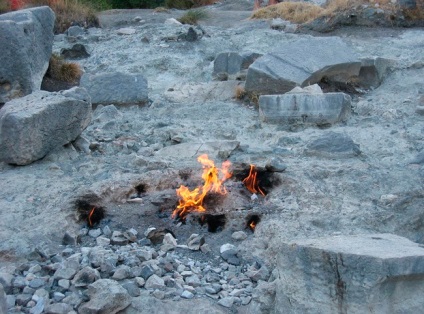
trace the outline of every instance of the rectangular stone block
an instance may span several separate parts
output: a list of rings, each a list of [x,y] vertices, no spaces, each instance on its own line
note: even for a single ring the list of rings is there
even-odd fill
[[[312,124],[321,125],[332,124],[346,120],[350,113],[351,109],[351,99],[349,95],[342,93],[328,93],[324,94],[294,94],[272,95],[264,95],[259,98],[259,113],[261,121],[270,123],[281,124]]]
[[[420,313],[424,308],[424,247],[405,238],[390,234],[371,234],[352,236],[335,236],[326,238],[301,240],[284,244],[278,260],[277,268],[280,274],[276,297],[276,313],[401,313]]]

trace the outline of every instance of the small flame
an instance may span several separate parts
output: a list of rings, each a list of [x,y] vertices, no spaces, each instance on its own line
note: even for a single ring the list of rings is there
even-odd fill
[[[259,182],[257,179],[257,173],[256,168],[255,166],[251,164],[250,167],[249,175],[242,181],[250,192],[255,194],[259,193],[264,196],[265,196],[265,194],[259,186]]]
[[[256,226],[256,222],[253,220],[252,220],[249,225],[250,229],[253,231],[254,231]]]
[[[222,194],[226,194],[227,192],[223,184],[224,181],[231,177],[231,174],[229,170],[231,164],[228,160],[222,163],[222,168],[215,167],[214,162],[208,158],[208,155],[204,154],[199,156],[197,160],[203,165],[203,169],[202,178],[204,182],[203,186],[198,187],[191,191],[185,186],[181,185],[179,189],[176,190],[177,194],[180,199],[179,204],[173,212],[172,217],[174,218],[178,217],[184,221],[188,213],[193,211],[204,212],[207,210],[203,207],[203,201],[206,195],[210,192]]]
[[[92,219],[91,221],[92,215],[93,215],[96,208],[97,207],[93,207],[90,211],[88,216],[88,220],[90,228],[92,225],[93,227]]]

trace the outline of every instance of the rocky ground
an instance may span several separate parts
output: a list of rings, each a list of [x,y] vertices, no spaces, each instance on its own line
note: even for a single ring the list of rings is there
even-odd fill
[[[296,239],[329,235],[390,232],[424,245],[423,133],[424,105],[424,30],[419,28],[343,28],[324,36],[339,36],[362,57],[382,57],[395,60],[395,65],[379,87],[353,96],[352,114],[346,122],[326,128],[304,127],[288,130],[281,126],[260,122],[257,106],[249,101],[235,99],[235,85],[225,92],[211,92],[213,61],[218,53],[229,51],[266,53],[276,48],[279,42],[322,35],[289,33],[269,28],[269,22],[248,20],[252,1],[240,1],[230,4],[226,1],[210,9],[210,18],[194,28],[201,38],[195,41],[178,40],[179,35],[187,33],[189,26],[167,25],[164,20],[182,15],[179,11],[157,13],[147,10],[103,13],[100,18],[103,29],[91,29],[78,38],[56,35],[54,50],[58,52],[76,42],[86,45],[91,57],[77,61],[87,73],[113,72],[142,73],[148,80],[150,102],[143,106],[99,106],[94,110],[92,122],[75,144],[66,146],[27,166],[0,165],[1,188],[0,261],[3,266],[0,279],[7,291],[9,304],[16,303],[13,313],[28,313],[31,307],[60,303],[64,309],[52,313],[66,313],[74,306],[88,300],[85,288],[94,278],[115,279],[101,284],[118,289],[123,286],[133,299],[132,304],[124,313],[163,313],[159,309],[178,307],[181,312],[197,313],[206,306],[214,313],[254,313],[260,310],[251,304],[252,297],[266,313],[267,291],[259,285],[269,279],[282,243]],[[177,201],[174,189],[187,182],[185,172],[194,182],[199,181],[201,168],[195,159],[201,149],[219,164],[226,156],[234,165],[253,164],[262,167],[275,160],[285,171],[277,173],[280,184],[273,187],[265,198],[251,199],[236,179],[228,180],[229,194],[220,211],[232,219],[221,232],[211,233],[193,221],[181,226],[170,217]],[[76,221],[75,201],[88,194],[94,194],[106,209],[106,217],[99,226],[88,231],[86,223]],[[355,153],[339,153],[330,143],[317,151],[312,144],[315,140],[334,136],[332,132],[345,135],[345,145],[353,145]],[[170,248],[152,244],[146,232],[150,227],[167,228],[173,232],[179,246],[168,236]],[[193,233],[201,235],[208,246],[194,252],[185,246]],[[254,233],[242,223],[249,215],[257,213],[261,218]],[[134,34],[122,35],[117,31],[124,26],[135,30]],[[224,244],[233,251],[229,256],[221,253]],[[125,243],[114,242],[119,235]],[[86,279],[79,283],[77,274]],[[66,233],[69,241],[62,245]],[[83,277],[82,270],[92,272]],[[87,306],[81,313],[90,313]]]

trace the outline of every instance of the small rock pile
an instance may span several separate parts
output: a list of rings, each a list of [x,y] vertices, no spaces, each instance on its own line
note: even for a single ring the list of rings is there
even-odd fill
[[[68,244],[65,249],[55,255],[37,250],[33,252],[25,263],[0,270],[0,283],[4,288],[8,313],[115,313],[129,306],[134,298],[148,294],[160,300],[169,299],[176,301],[183,299],[202,298],[208,297],[226,308],[249,304],[252,299],[252,293],[260,280],[266,280],[271,276],[267,267],[256,262],[250,265],[244,262],[237,254],[237,247],[228,243],[221,246],[220,251],[221,257],[194,259],[188,255],[193,252],[201,250],[200,254],[210,254],[211,250],[202,237],[194,233],[188,240],[187,245],[178,245],[172,234],[150,228],[145,233],[145,237],[140,237],[136,230],[132,229],[123,232],[110,230],[109,225],[102,228],[92,229],[82,228],[78,235],[65,234],[64,243],[79,242],[85,242],[79,245]],[[233,233],[233,239],[242,240],[248,236],[242,231]]]

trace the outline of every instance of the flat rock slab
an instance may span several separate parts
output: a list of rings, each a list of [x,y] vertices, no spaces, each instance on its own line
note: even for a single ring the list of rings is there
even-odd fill
[[[181,159],[189,159],[196,158],[202,154],[208,154],[214,157],[220,157],[224,159],[228,158],[235,149],[237,149],[240,143],[239,141],[215,141],[217,142],[195,143],[183,143],[175,145],[165,147],[157,152],[156,155],[166,157],[177,157]]]
[[[331,158],[338,157],[351,157],[355,156],[360,155],[361,152],[358,144],[354,143],[354,142],[348,135],[334,132],[327,132],[320,137],[308,144],[305,153],[308,155],[314,155],[318,156]]]
[[[348,94],[340,93],[312,94],[306,94],[301,93],[297,94],[271,95],[259,96],[259,113],[261,121],[276,124],[311,124],[322,125],[333,124],[347,119],[351,110],[351,98]]]
[[[77,138],[88,125],[91,120],[91,107],[90,98],[85,89],[76,87],[72,89],[57,93],[51,93],[44,91],[38,91],[22,98],[16,99],[6,103],[0,111],[0,160],[11,164],[22,165],[28,164],[43,157],[54,149],[69,143]]]
[[[81,79],[80,86],[86,88],[91,98],[91,102],[94,104],[102,104],[107,105],[111,104],[118,105],[143,104],[148,101],[148,88],[147,81],[143,75],[139,74],[129,74],[117,72],[112,73],[92,74],[84,74]]]
[[[201,103],[208,101],[226,101],[234,99],[236,96],[236,89],[240,82],[241,81],[226,81],[222,82],[198,83],[178,83],[173,86],[167,90],[164,94],[165,98],[175,103],[190,101],[190,102]]]
[[[79,309],[79,313],[83,314],[100,313],[107,313],[113,314],[118,312],[128,307],[131,303],[131,297],[128,293],[126,289],[121,286],[117,281],[109,279],[99,279],[88,287],[88,292],[86,293],[90,296],[90,301],[82,305]]]
[[[405,238],[390,234],[371,234],[352,236],[337,236],[325,238],[301,240],[284,244],[279,258],[277,267],[280,273],[280,282],[277,287],[276,309],[284,309],[284,313],[419,313],[424,307],[424,251],[423,247]]]
[[[43,77],[47,69],[52,50],[54,36],[53,31],[55,16],[52,10],[47,6],[32,8],[8,13],[0,15],[0,54],[1,58],[0,69],[0,103],[4,103],[12,99],[24,96],[40,89]]]
[[[314,84],[320,82],[322,78],[326,77],[329,81],[346,83],[350,78],[360,75],[361,62],[353,52],[353,49],[337,37],[320,37],[312,38],[303,38],[293,41],[288,41],[283,43],[274,51],[259,58],[249,67],[246,79],[246,92],[262,95],[286,93],[291,90],[296,86],[302,87]]]

